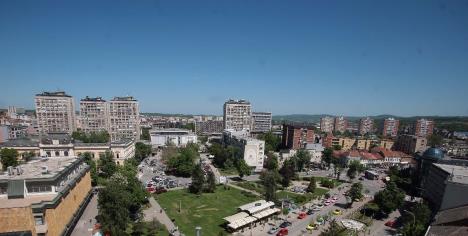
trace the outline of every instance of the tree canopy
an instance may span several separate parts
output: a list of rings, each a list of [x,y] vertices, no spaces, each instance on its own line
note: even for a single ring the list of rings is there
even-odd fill
[[[17,160],[18,155],[18,151],[14,149],[6,148],[4,148],[0,150],[0,156],[3,169],[4,170],[6,170],[8,166],[17,166],[18,164],[18,158]]]
[[[271,151],[276,152],[274,151],[279,151],[281,143],[281,139],[270,131],[268,132],[263,134],[259,134],[257,137],[258,139],[266,141],[265,142],[265,151],[266,153]]]
[[[86,133],[82,131],[74,131],[72,134],[72,138],[76,140],[79,140],[85,143],[104,143],[109,142],[110,138],[110,136],[108,132],[104,130],[102,131]]]
[[[374,201],[379,207],[379,208],[383,213],[388,214],[400,207],[403,203],[405,195],[403,191],[399,189],[393,181],[390,181],[384,190],[378,192],[374,197]]]

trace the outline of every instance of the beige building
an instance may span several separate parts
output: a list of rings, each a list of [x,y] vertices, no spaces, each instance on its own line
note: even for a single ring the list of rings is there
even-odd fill
[[[371,146],[375,141],[376,140],[368,139],[357,139],[356,146],[358,150],[368,150],[372,147]]]
[[[105,130],[109,130],[109,104],[105,100],[100,97],[93,98],[87,97],[80,100],[80,120],[81,130],[88,133],[91,132],[96,132]]]
[[[140,125],[139,108],[139,104],[137,100],[130,96],[126,97],[116,97],[109,101],[109,133],[112,141],[123,139],[131,139],[140,140]]]
[[[359,126],[359,132],[362,136],[363,135],[374,132],[373,131],[374,120],[369,117],[365,117],[365,118],[360,119]]]
[[[393,140],[383,139],[381,141],[380,139],[379,145],[380,147],[391,150],[392,149],[394,145],[394,141]]]
[[[82,158],[72,157],[61,157],[57,158],[37,159],[21,165],[15,168],[9,168],[7,174],[0,176],[0,235],[28,235],[39,236],[46,235],[50,236],[69,235],[73,229],[74,224],[79,216],[78,212],[84,208],[91,197],[91,188],[90,167],[86,164]]]
[[[224,129],[232,129],[237,131],[242,130],[250,130],[252,117],[251,106],[250,102],[243,100],[229,100],[224,103],[223,111],[224,125]]]
[[[346,138],[333,138],[331,143],[333,147],[334,146],[338,145],[340,146],[342,151],[346,151],[351,150],[356,141],[356,139],[352,138],[348,138],[344,137]]]
[[[64,92],[45,92],[36,95],[35,100],[37,123],[39,130],[40,134],[46,134],[52,132],[65,132],[71,134],[75,129],[75,115],[74,102],[72,96],[68,95]]]
[[[420,137],[413,135],[408,135],[404,134],[406,135],[400,135],[397,140],[396,149],[403,152],[407,154],[413,154],[417,152],[424,152],[427,148],[427,139],[424,137]]]

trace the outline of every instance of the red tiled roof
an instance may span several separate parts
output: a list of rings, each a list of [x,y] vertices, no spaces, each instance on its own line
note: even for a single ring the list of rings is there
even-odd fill
[[[360,152],[361,156],[363,159],[372,160],[376,160],[383,159],[383,158],[380,154],[376,153],[362,152]]]

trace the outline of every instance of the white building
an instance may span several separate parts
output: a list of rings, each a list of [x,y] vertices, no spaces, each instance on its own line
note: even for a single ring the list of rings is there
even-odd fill
[[[137,100],[130,96],[126,97],[116,97],[109,101],[109,133],[112,141],[128,138],[138,140],[140,139],[140,125],[139,108],[139,104]]]
[[[264,154],[265,148],[265,141],[252,138],[250,138],[248,134],[248,130],[237,131],[232,129],[228,130],[224,130],[223,135],[223,141],[227,144],[237,146],[241,149],[241,154],[247,165],[253,168],[255,172],[261,172],[263,168],[264,158],[265,158]]]
[[[64,92],[45,92],[36,95],[35,99],[36,113],[39,130],[40,133],[43,134],[54,132],[65,132],[71,134],[75,129],[75,115],[74,102],[72,96],[68,95]]]
[[[272,125],[272,113],[270,112],[252,112],[252,126],[251,130],[252,132],[261,133],[265,133],[271,131]]]
[[[319,163],[321,162],[322,154],[323,150],[324,152],[324,147],[319,143],[307,143],[305,147],[306,150],[310,153],[311,157],[311,162]]]
[[[249,101],[243,100],[229,100],[224,103],[223,111],[224,125],[224,129],[243,130],[250,130],[251,126],[251,118],[252,120],[251,105]]]
[[[327,117],[322,117],[320,120],[320,128],[322,132],[324,132],[328,133],[333,131],[334,127],[334,119],[333,117],[325,116]]]
[[[161,147],[165,146],[169,143],[178,147],[185,146],[189,143],[197,143],[197,135],[189,130],[172,128],[168,129],[152,130],[150,131],[151,143],[153,147]]]

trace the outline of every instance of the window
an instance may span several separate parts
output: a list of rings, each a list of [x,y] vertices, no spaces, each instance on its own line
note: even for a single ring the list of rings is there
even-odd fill
[[[57,150],[55,153],[55,156],[60,156],[60,154]]]
[[[68,156],[68,151],[64,151],[64,156]]]
[[[46,152],[47,157],[50,157],[51,156],[51,152],[49,151]]]
[[[27,188],[29,193],[35,193],[46,192],[50,192],[52,191],[52,187],[49,185],[45,186],[28,186],[28,188]]]
[[[34,216],[35,224],[38,225],[43,225],[44,223],[44,219],[42,215],[36,215]]]

